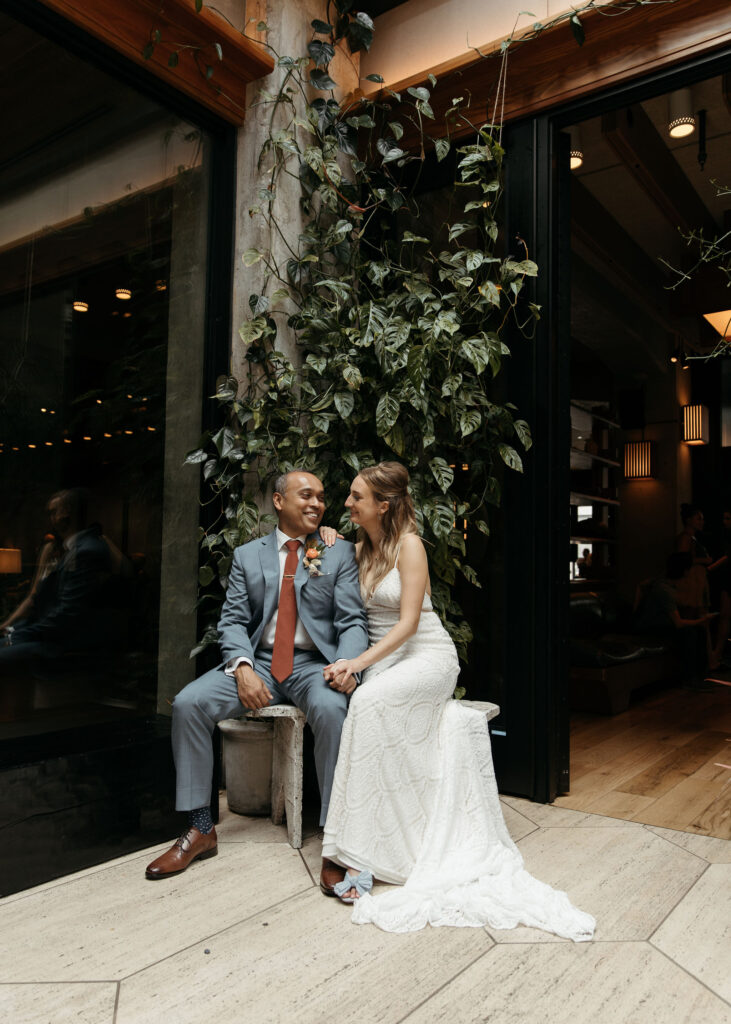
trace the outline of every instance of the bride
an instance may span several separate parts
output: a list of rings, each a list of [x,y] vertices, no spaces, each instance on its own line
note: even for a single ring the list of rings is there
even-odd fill
[[[407,469],[393,461],[362,469],[352,484],[346,506],[360,533],[356,549],[362,595],[367,611],[371,646],[357,658],[332,664],[324,671],[331,686],[351,693],[357,674],[363,673],[361,684],[353,693],[343,731],[323,843],[323,856],[346,868],[345,879],[334,888],[338,897],[353,904],[353,922],[375,924],[389,932],[406,932],[437,925],[512,928],[520,924],[538,927],[578,942],[592,938],[595,919],[571,905],[568,896],[529,876],[504,823],[498,796],[485,715],[451,699],[459,670],[456,649],[432,608],[426,552],[417,530]],[[372,877],[399,886],[373,897]]]

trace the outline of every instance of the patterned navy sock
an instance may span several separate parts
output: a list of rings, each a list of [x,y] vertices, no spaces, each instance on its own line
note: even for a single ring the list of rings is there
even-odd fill
[[[213,830],[214,824],[211,815],[209,805],[189,811],[189,824],[203,834],[208,834]]]

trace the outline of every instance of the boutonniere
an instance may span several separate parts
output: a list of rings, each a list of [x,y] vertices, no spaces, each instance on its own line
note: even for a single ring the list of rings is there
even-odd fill
[[[307,570],[310,577],[317,577],[322,575],[320,568],[323,553],[325,549],[324,543],[318,541],[315,534],[306,539],[303,565]]]

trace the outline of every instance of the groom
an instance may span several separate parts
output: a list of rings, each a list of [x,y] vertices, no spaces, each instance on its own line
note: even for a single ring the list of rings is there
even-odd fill
[[[176,809],[189,811],[189,827],[168,851],[147,866],[146,878],[159,879],[179,874],[193,861],[217,854],[217,840],[209,807],[213,767],[212,732],[218,721],[273,704],[294,704],[304,712],[315,736],[315,759],[322,804],[320,824],[325,822],[350,686],[343,688],[336,678],[326,682],[324,668],[335,660],[354,658],[368,647],[366,616],[361,599],[353,545],[339,541],[325,549],[317,533],[325,508],[323,483],[311,473],[295,470],[276,479],[273,501],[280,522],[275,532],[236,548],[218,631],[223,664],[186,686],[174,699],[172,737],[177,779]],[[345,873],[329,861],[323,861],[322,883],[330,889]]]

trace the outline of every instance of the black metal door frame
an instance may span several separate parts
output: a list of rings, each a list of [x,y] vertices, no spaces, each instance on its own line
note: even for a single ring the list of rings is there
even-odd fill
[[[570,390],[570,225],[568,137],[561,131],[570,125],[731,70],[731,46],[674,67],[506,126],[505,223],[506,251],[523,256],[521,238],[539,267],[539,276],[531,284],[529,298],[542,307],[534,341],[526,341],[516,332],[511,341],[507,391],[531,426],[535,441],[520,478],[511,473],[504,484],[505,556],[512,568],[505,575],[506,634],[505,667],[507,701],[503,710],[508,727],[506,741],[494,747],[501,789],[547,803],[569,789],[568,617],[568,580],[566,570],[570,530],[569,504]]]

